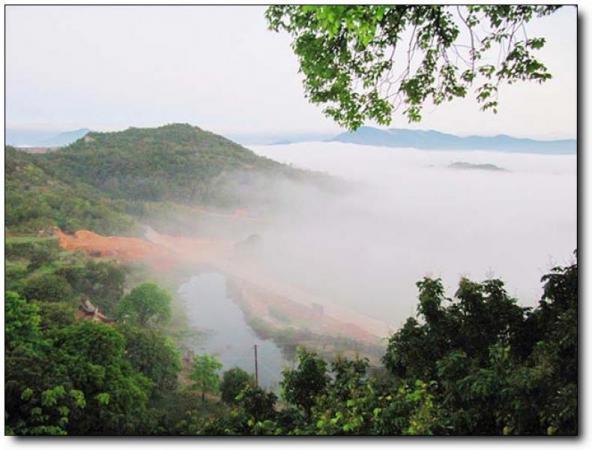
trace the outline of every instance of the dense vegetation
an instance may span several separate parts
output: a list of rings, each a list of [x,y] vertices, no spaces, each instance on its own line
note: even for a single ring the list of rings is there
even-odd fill
[[[149,129],[131,128],[121,132],[103,133],[92,132],[69,146],[43,154],[29,154],[11,147],[6,148],[6,228],[13,232],[36,232],[56,226],[66,231],[87,229],[103,234],[135,233],[134,225],[138,218],[145,222],[150,217],[182,215],[179,205],[203,205],[218,208],[244,207],[247,202],[265,204],[273,193],[271,183],[281,180],[293,180],[329,186],[328,177],[295,169],[256,155],[249,150],[222,137],[189,125],[176,124]]]
[[[440,280],[425,279],[418,283],[419,293],[418,318],[410,318],[389,340],[382,367],[370,367],[367,360],[339,358],[330,362],[301,348],[297,368],[285,370],[279,396],[255,386],[252,376],[237,368],[220,375],[220,364],[211,355],[196,355],[184,369],[177,346],[168,336],[166,325],[170,315],[170,295],[154,284],[144,283],[130,290],[126,283],[126,269],[112,262],[90,260],[82,255],[59,251],[53,238],[9,238],[7,242],[6,345],[6,429],[9,434],[28,435],[67,434],[71,435],[254,434],[333,435],[337,434],[374,435],[576,434],[578,430],[578,339],[577,264],[555,269],[544,277],[544,295],[537,309],[522,308],[506,294],[499,279],[476,283],[463,279],[453,299],[446,299]],[[106,323],[74,318],[77,305],[84,299],[101,306],[116,322]]]
[[[38,232],[55,226],[67,231],[73,231],[79,229],[90,229],[100,233],[124,233],[132,227],[133,221],[124,211],[123,205],[104,196],[83,182],[54,176],[39,155],[26,153],[7,146],[5,157],[5,226],[11,232]]]
[[[84,228],[106,233],[132,228],[134,221],[129,212],[150,200],[194,201],[207,198],[200,185],[218,182],[226,170],[271,167],[275,165],[217,137],[187,126],[170,126],[150,131],[132,129],[122,133],[88,134],[89,139],[47,155],[30,155],[8,147],[6,155],[6,215],[5,370],[6,434],[27,435],[258,435],[379,435],[578,434],[578,264],[557,268],[543,278],[544,295],[536,309],[523,308],[507,294],[500,279],[476,283],[463,278],[453,299],[446,298],[440,279],[420,280],[418,315],[390,337],[380,365],[370,365],[366,359],[328,358],[300,348],[297,367],[284,372],[280,392],[269,392],[257,386],[251,375],[235,367],[221,374],[221,364],[211,355],[184,356],[168,325],[171,318],[171,295],[156,284],[134,279],[129,269],[114,262],[62,251],[54,237],[36,235],[54,225],[69,230]],[[93,320],[80,307],[89,303],[98,307],[107,319]],[[279,171],[299,178],[303,173],[280,166]],[[192,165],[196,175],[191,181],[186,165]],[[138,153],[132,140],[137,139],[143,153]],[[170,176],[179,169],[178,182]]]
[[[60,150],[44,154],[40,157],[58,178],[84,181],[113,198],[136,201],[161,201],[166,200],[190,203],[230,202],[229,198],[224,198],[228,173],[240,172],[244,183],[249,183],[251,174],[266,172],[270,174],[297,174],[294,170],[268,159],[260,157],[249,150],[222,137],[189,125],[176,124],[149,129],[131,128],[123,132],[103,133],[92,132],[74,143]]]
[[[237,397],[231,412],[216,417],[196,418],[189,425],[191,432],[207,434],[387,435],[572,435],[578,434],[578,416],[577,263],[567,267],[558,267],[544,277],[544,295],[536,309],[523,308],[507,295],[500,280],[488,280],[480,284],[463,279],[454,299],[445,299],[441,281],[427,278],[419,282],[419,320],[410,317],[403,328],[390,337],[387,351],[383,358],[384,368],[371,368],[365,359],[350,360],[338,358],[329,364],[314,353],[300,350],[298,368],[285,371],[282,386],[283,405],[277,409],[277,397],[254,387],[245,388]]]
[[[437,5],[274,5],[267,9],[268,25],[273,30],[287,32],[293,39],[293,49],[299,61],[307,97],[311,102],[323,106],[326,115],[347,128],[355,129],[372,120],[385,126],[391,123],[394,111],[401,108],[409,121],[420,121],[424,104],[438,105],[472,94],[483,110],[497,112],[499,84],[523,81],[544,82],[552,77],[537,53],[546,43],[545,37],[527,35],[526,25],[532,20],[551,14],[562,6],[548,5],[473,5],[467,6]]]

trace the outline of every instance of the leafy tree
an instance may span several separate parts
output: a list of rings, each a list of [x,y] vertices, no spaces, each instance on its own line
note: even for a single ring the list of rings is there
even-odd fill
[[[57,328],[72,325],[75,320],[75,313],[76,309],[74,305],[70,303],[56,302],[57,303],[40,302],[35,303],[39,309],[41,321],[40,322],[40,327],[42,330],[46,330],[50,328]]]
[[[284,398],[289,402],[302,408],[308,417],[310,416],[312,407],[314,405],[316,396],[323,393],[329,381],[327,370],[327,363],[316,355],[314,352],[310,352],[303,348],[299,348],[298,353],[299,362],[297,369],[286,369],[283,373],[283,379],[281,383]]]
[[[370,119],[384,125],[390,124],[393,112],[402,106],[409,121],[420,121],[423,104],[429,101],[436,105],[469,95],[471,88],[482,109],[498,112],[498,87],[502,82],[511,83],[524,80],[543,82],[552,77],[546,67],[535,55],[545,44],[545,37],[528,36],[525,27],[532,19],[548,15],[557,10],[560,6],[524,5],[471,5],[466,7],[435,5],[275,5],[268,8],[266,14],[269,26],[273,31],[285,31],[293,37],[293,49],[299,60],[307,97],[314,103],[323,105],[325,114],[344,126],[354,130]]]
[[[196,355],[193,360],[192,371],[191,369],[190,378],[194,383],[192,388],[201,391],[202,403],[205,403],[205,393],[218,393],[220,382],[218,372],[222,367],[222,365],[215,357],[208,354],[204,354],[202,355]]]
[[[54,347],[51,357],[55,368],[55,381],[73,386],[85,394],[86,406],[83,413],[72,415],[67,433],[79,435],[110,434],[120,435],[148,433],[154,424],[150,422],[150,417],[147,407],[148,398],[152,388],[150,380],[133,369],[125,354],[125,337],[110,325],[88,321],[83,321],[76,324],[55,330],[50,334]]]
[[[244,411],[250,419],[252,425],[258,422],[273,419],[275,414],[274,407],[278,397],[272,392],[267,392],[258,386],[249,383],[244,386],[242,390],[236,398],[238,406],[244,410]]]
[[[254,383],[253,377],[245,371],[239,367],[235,367],[228,370],[223,373],[222,381],[220,387],[221,397],[224,402],[230,405],[236,403],[237,397],[246,386]]]
[[[403,328],[390,338],[384,360],[385,365],[401,383],[427,383],[428,391],[423,394],[429,428],[422,426],[414,431],[459,434],[537,434],[576,434],[577,427],[577,262],[568,267],[555,269],[543,278],[544,295],[537,309],[520,308],[506,293],[500,280],[488,280],[480,284],[462,279],[454,299],[445,299],[440,281],[427,279],[417,283],[421,293],[419,311],[423,324],[410,318]],[[397,415],[410,415],[399,404],[387,407]],[[399,426],[400,432],[413,431],[407,426]]]
[[[50,356],[51,343],[43,337],[40,327],[41,319],[38,305],[28,303],[13,292],[7,292],[5,298],[5,328],[6,336],[5,383],[6,434],[23,435],[66,435],[70,415],[86,406],[84,395],[81,391],[61,385],[51,385],[53,371]]]
[[[72,300],[74,296],[72,288],[65,278],[55,273],[49,272],[44,272],[33,275],[25,281],[22,294],[26,299],[49,302],[67,302]]]
[[[156,330],[130,326],[123,326],[120,330],[125,338],[126,357],[135,369],[150,379],[154,384],[154,393],[159,396],[163,396],[164,392],[174,390],[177,386],[177,376],[181,369],[180,355],[178,350],[170,338]]]
[[[24,346],[29,346],[35,343],[41,339],[39,327],[41,319],[39,315],[39,306],[29,303],[14,292],[8,291],[5,295],[5,328],[6,350],[11,351]]]
[[[118,317],[124,322],[132,324],[137,324],[141,326],[157,326],[165,324],[170,320],[171,314],[171,307],[170,309],[171,298],[170,294],[165,290],[153,283],[143,283],[135,288],[127,295],[122,299],[118,306]]]
[[[457,303],[445,297],[441,280],[425,278],[416,284],[420,290],[418,312],[423,324],[412,318],[408,319],[403,328],[392,336],[389,340],[387,351],[383,359],[386,366],[395,376],[424,379],[434,379],[436,372],[434,363],[453,350],[461,350],[470,356],[485,362],[489,356],[489,347],[497,342],[506,343],[513,343],[518,332],[522,329],[526,310],[516,305],[516,301],[507,295],[500,280],[487,280],[482,285],[463,278],[456,293]],[[443,306],[444,301],[451,303],[447,308]]]
[[[339,356],[331,365],[331,373],[330,380],[321,396],[317,396],[308,428],[307,433],[325,435],[348,435],[370,434],[375,411],[378,405],[378,398],[375,394],[373,384],[368,375],[369,364],[367,359],[360,359],[350,360]]]
[[[578,265],[575,263],[566,267],[557,267],[541,279],[544,283],[544,293],[538,307],[528,316],[528,324],[537,340],[527,361],[528,369],[520,380],[525,388],[528,396],[535,399],[533,407],[537,409],[539,424],[547,434],[573,435],[578,433]],[[523,432],[519,427],[516,432]]]

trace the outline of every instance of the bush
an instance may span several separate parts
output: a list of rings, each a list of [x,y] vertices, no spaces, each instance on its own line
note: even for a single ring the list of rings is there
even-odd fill
[[[31,276],[25,283],[23,290],[23,295],[27,300],[31,301],[35,300],[43,302],[69,302],[73,300],[74,292],[71,286],[65,278],[54,273],[42,273]]]
[[[253,377],[241,368],[235,367],[223,373],[222,383],[220,387],[222,400],[228,404],[233,404],[237,402],[237,397],[246,386],[254,383]]]

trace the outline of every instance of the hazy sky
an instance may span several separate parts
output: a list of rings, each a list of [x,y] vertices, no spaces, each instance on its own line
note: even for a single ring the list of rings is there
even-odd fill
[[[8,6],[6,10],[6,118],[8,127],[66,129],[85,127],[93,129],[122,129],[131,126],[151,126],[173,122],[186,122],[220,133],[262,134],[272,132],[337,131],[338,127],[305,99],[296,59],[291,50],[290,37],[267,30],[263,7],[244,6],[144,7]],[[472,98],[426,111],[419,128],[431,128],[461,134],[506,134],[535,137],[576,137],[576,9],[568,7],[549,17],[532,22],[528,29],[530,36],[545,35],[549,42],[540,55],[555,77],[544,85],[521,83],[501,89],[500,114],[482,113]],[[399,115],[391,126],[410,127]]]

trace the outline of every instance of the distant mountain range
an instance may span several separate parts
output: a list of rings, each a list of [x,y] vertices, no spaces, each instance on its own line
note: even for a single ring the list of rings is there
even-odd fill
[[[506,135],[489,136],[469,136],[463,137],[431,130],[387,129],[381,129],[370,127],[362,127],[354,132],[341,133],[329,141],[334,142],[340,142],[364,145],[403,148],[412,148],[430,150],[484,150],[513,153],[566,154],[575,154],[577,150],[576,140],[572,139],[556,140],[537,140],[511,137]]]
[[[6,128],[6,144],[18,147],[59,147],[68,145],[83,137],[91,131],[86,128],[62,132],[50,131],[28,130],[12,129]]]
[[[267,145],[282,145],[312,141],[352,143],[361,145],[378,146],[398,148],[412,148],[428,150],[484,150],[511,153],[562,154],[575,154],[577,150],[576,139],[549,140],[538,140],[512,137],[507,135],[487,136],[459,136],[432,130],[388,129],[382,129],[371,127],[362,127],[354,132],[346,132],[332,137],[327,134],[319,133],[307,133],[281,134],[262,136],[233,136],[236,140],[244,145],[254,144]],[[52,132],[29,130],[6,129],[6,144],[18,147],[59,147],[68,145],[87,135],[91,131],[86,128],[63,132]]]
[[[330,140],[335,136],[334,133],[326,132],[305,132],[283,133],[278,133],[228,134],[228,138],[242,145],[285,145],[294,143],[324,141]]]

